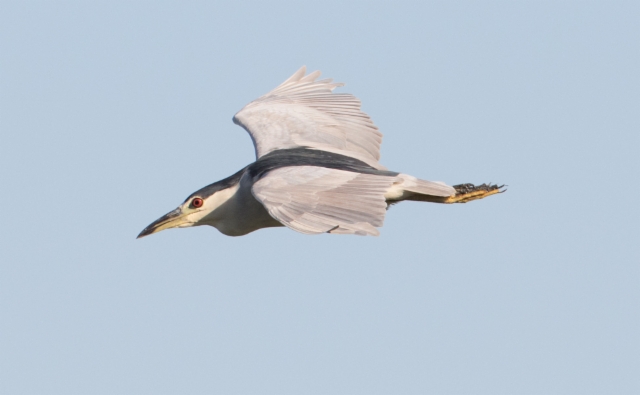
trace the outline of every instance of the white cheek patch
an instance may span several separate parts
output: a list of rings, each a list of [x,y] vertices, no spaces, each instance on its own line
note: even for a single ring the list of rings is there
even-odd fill
[[[204,200],[204,205],[197,211],[189,215],[189,220],[192,224],[200,221],[200,220],[214,211],[227,201],[235,194],[239,187],[239,184],[234,186],[217,192]]]

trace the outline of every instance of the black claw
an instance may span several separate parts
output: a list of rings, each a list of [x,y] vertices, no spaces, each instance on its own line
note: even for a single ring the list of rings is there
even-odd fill
[[[500,185],[490,183],[484,183],[480,185],[475,186],[474,184],[468,183],[455,185],[453,186],[457,193],[458,194],[465,194],[478,191],[484,191],[489,192],[503,188],[506,185]],[[501,193],[505,191],[500,191]]]

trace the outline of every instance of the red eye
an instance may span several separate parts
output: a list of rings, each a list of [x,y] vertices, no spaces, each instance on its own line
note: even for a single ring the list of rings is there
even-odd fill
[[[194,198],[191,203],[193,207],[198,208],[202,207],[203,205],[203,199],[199,198]]]

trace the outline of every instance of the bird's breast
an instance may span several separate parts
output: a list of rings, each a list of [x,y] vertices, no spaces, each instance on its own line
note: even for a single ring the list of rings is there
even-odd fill
[[[226,201],[204,219],[200,225],[208,225],[216,227],[222,233],[229,236],[241,236],[262,228],[284,226],[272,217],[271,217],[263,205],[255,199],[251,191],[253,182],[249,176],[245,174],[242,178],[235,192],[228,197]]]

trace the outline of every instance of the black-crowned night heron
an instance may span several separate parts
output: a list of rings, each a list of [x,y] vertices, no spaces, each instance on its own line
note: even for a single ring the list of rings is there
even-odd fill
[[[234,116],[233,121],[248,131],[255,145],[256,161],[229,177],[194,192],[180,206],[149,225],[139,234],[138,238],[166,229],[206,225],[214,226],[225,235],[241,236],[262,228],[284,226],[305,234],[333,233],[337,234],[379,235],[377,228],[382,226],[386,211],[390,205],[404,200],[443,203],[464,203],[502,192],[499,186],[483,184],[479,186],[465,184],[450,186],[440,182],[422,180],[406,174],[387,170],[379,163],[382,135],[366,113],[360,111],[360,101],[349,93],[332,94],[333,89],[342,85],[329,79],[317,80],[320,74],[319,70],[305,76],[306,68],[302,68],[272,91],[247,105]]]

